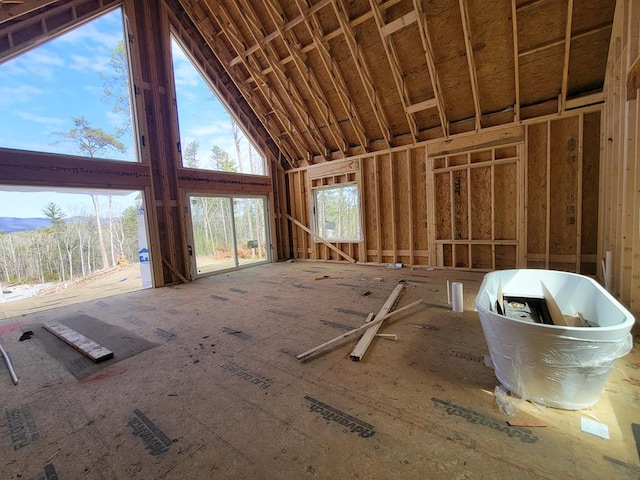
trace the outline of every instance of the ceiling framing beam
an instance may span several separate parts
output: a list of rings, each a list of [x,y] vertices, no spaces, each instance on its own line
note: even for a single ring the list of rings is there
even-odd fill
[[[338,95],[340,102],[362,148],[367,152],[369,145],[368,139],[360,116],[351,100],[346,83],[338,66],[331,53],[328,41],[323,37],[321,25],[316,15],[318,10],[310,11],[302,4],[307,0],[295,0],[299,10],[309,21],[305,23],[314,43],[309,45],[301,50],[306,53],[309,47],[315,48],[319,54],[324,67],[328,74],[334,88]]]
[[[514,122],[520,122],[520,89],[519,58],[518,28],[517,23],[517,11],[516,0],[511,0],[512,24],[514,54],[514,77],[515,85],[514,83],[515,91],[514,116]]]
[[[242,80],[243,74],[238,67],[232,67],[229,73],[229,77],[236,86],[259,119],[281,152],[286,161],[292,168],[296,168],[296,164],[295,159],[304,155],[304,148],[298,151],[296,143],[292,138],[291,146],[282,140],[281,135],[285,125],[281,124],[282,129],[276,124],[262,101],[268,97],[258,98],[251,89],[244,84]],[[223,65],[228,65],[228,59],[232,54],[226,47],[220,38],[212,32],[201,31],[201,34],[218,60]],[[189,16],[194,25],[199,25],[200,13],[203,17],[207,15],[207,10],[203,9],[201,3],[193,4],[188,0],[178,0]],[[191,8],[187,9],[185,3]]]
[[[468,9],[467,0],[459,0],[459,5],[463,30],[465,47],[470,79],[471,83],[475,113],[475,130],[478,131],[481,129],[481,115],[482,115],[479,98],[479,93],[476,68],[474,58],[472,44]]]
[[[445,106],[439,79],[435,63],[435,58],[429,34],[426,17],[421,0],[413,0],[414,7],[418,17],[417,21],[428,68],[434,94],[437,104],[438,112],[444,137],[449,137],[449,124],[445,112]]]
[[[294,33],[290,30],[284,30],[284,25],[285,15],[274,0],[266,0],[265,4],[272,20],[276,26],[277,32],[280,34],[289,54],[292,58],[301,78],[324,122],[331,136],[337,147],[343,154],[347,154],[348,150],[348,145],[336,119],[317,78],[313,72],[305,63],[298,52],[299,43]]]
[[[293,114],[298,120],[302,126],[306,126],[308,135],[313,141],[312,145],[325,161],[330,155],[325,140],[317,135],[321,135],[320,129],[312,115],[308,112],[308,108],[294,82],[290,80],[285,68],[281,63],[279,56],[272,45],[268,43],[265,47],[260,47],[260,52],[272,69],[278,84],[282,90],[288,94],[293,106],[289,111],[293,109]],[[251,33],[254,42],[259,43],[264,36],[263,29],[259,20],[250,2],[243,0],[239,2],[234,2],[237,12],[242,19],[245,26]],[[272,89],[284,108],[285,104],[277,92]],[[312,164],[313,153],[310,149],[311,157],[306,159]],[[258,61],[254,58],[255,64],[259,65]],[[298,130],[304,134],[304,130]]]
[[[279,96],[272,89],[268,87],[268,79],[260,72],[260,67],[251,56],[242,59],[242,64],[250,75],[253,76],[258,90],[265,99],[272,104],[274,113],[282,127],[298,153],[299,158],[303,158],[310,162],[312,161],[312,150],[305,137],[295,124],[290,119],[291,115],[287,110]],[[222,32],[224,33],[236,52],[244,50],[240,35],[235,24],[224,6],[220,4],[215,9],[207,2],[203,2],[208,10],[211,17],[215,19],[218,23]],[[281,133],[278,137],[283,138]],[[246,86],[245,87],[250,90],[250,87]],[[225,28],[221,28],[223,24]]]
[[[1,24],[7,21],[14,20],[33,11],[47,6],[56,2],[58,0],[33,0],[29,1],[25,0],[26,1],[17,2],[11,6],[5,6],[4,4],[0,4],[0,24]]]
[[[344,4],[343,0],[332,0],[332,4],[346,42],[369,101],[374,115],[376,119],[387,148],[391,147],[391,133],[389,125],[376,92],[371,75],[363,55],[357,42],[353,28],[350,24],[346,8]]]
[[[568,92],[568,75],[570,55],[571,36],[572,26],[573,0],[568,0],[567,11],[564,52],[564,60],[562,80],[561,93],[559,109],[560,113],[565,111]]]
[[[394,80],[398,94],[401,100],[406,120],[410,130],[413,141],[416,144],[418,130],[413,113],[408,112],[408,108],[411,104],[408,91],[402,77],[402,70],[400,66],[398,58],[392,39],[390,35],[386,35],[383,31],[385,24],[382,11],[380,10],[376,0],[369,0],[373,14],[381,39]]]
[[[408,13],[384,25],[380,29],[380,31],[383,36],[389,36],[398,31],[417,22],[417,15],[415,10],[413,10]],[[379,9],[380,5],[375,6]]]

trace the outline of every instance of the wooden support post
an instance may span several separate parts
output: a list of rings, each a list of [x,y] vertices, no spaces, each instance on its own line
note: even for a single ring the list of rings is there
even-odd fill
[[[351,360],[360,361],[373,340],[377,334],[378,329],[381,327],[381,323],[374,327],[369,329],[365,332],[356,346],[353,350],[350,355]],[[376,318],[385,316],[390,312],[404,291],[406,285],[402,284],[398,284],[390,295],[377,314]]]
[[[297,360],[305,360],[332,347],[353,337],[372,327],[381,323],[385,320],[411,309],[417,306],[424,301],[421,299],[383,316],[345,333],[311,349],[296,356]]]

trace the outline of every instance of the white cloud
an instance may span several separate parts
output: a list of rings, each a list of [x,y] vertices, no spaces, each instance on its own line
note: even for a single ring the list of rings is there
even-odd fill
[[[0,86],[0,105],[5,106],[17,103],[24,103],[32,101],[35,96],[45,93],[42,89],[28,85],[22,85],[15,87],[6,87]]]
[[[69,67],[75,70],[83,72],[89,71],[98,72],[106,72],[111,70],[110,61],[110,57],[102,55],[98,55],[91,57],[74,54],[70,56],[72,62]]]
[[[30,122],[42,124],[50,126],[53,125],[63,125],[67,122],[65,119],[40,115],[35,114],[24,111],[17,112],[19,117]]]
[[[13,60],[2,66],[2,72],[3,76],[15,76],[28,75],[32,78],[44,79],[47,80],[53,78],[56,70],[64,67],[64,60],[59,56],[49,51],[33,50]]]
[[[121,28],[107,33],[98,29],[94,22],[79,27],[60,37],[58,40],[64,42],[74,44],[76,47],[81,46],[86,46],[93,50],[96,43],[108,49],[115,48],[118,42],[124,39]]]

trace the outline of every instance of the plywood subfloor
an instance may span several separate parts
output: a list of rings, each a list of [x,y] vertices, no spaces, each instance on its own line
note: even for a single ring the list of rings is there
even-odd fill
[[[145,290],[0,320],[0,340],[10,355],[21,381],[16,387],[0,364],[0,479],[60,478],[65,479],[348,479],[619,478],[638,479],[640,465],[631,425],[640,423],[640,360],[637,350],[618,361],[599,403],[590,410],[570,412],[521,403],[514,419],[547,424],[545,428],[509,428],[493,397],[497,379],[484,362],[488,350],[472,303],[483,275],[452,271],[296,262],[260,266],[169,288]],[[22,331],[34,325],[83,315],[114,326],[124,342],[137,337],[157,345],[103,367],[78,379],[63,361],[36,338],[18,343]],[[423,297],[426,306],[385,325],[379,332],[398,334],[397,342],[378,338],[360,363],[348,359],[355,340],[302,364],[295,355],[361,324],[369,312],[377,312],[400,279],[408,281],[398,308]],[[446,280],[464,282],[465,312],[456,314],[447,307]],[[580,431],[581,416],[607,424],[611,437],[608,441]]]

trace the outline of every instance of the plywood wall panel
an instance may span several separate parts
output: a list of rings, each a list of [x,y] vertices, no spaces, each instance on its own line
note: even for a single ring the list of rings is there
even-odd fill
[[[540,124],[530,125],[527,128],[527,190],[526,194],[527,250],[527,254],[546,254],[546,226],[547,198],[547,126],[545,122]],[[544,263],[532,263],[528,261],[528,266],[537,268],[544,267]]]
[[[576,177],[578,171],[579,155],[579,116],[551,122],[550,149],[550,220],[549,245],[550,253],[565,255],[575,255],[577,251],[577,217],[580,206],[578,200],[578,191]]]
[[[498,240],[515,240],[517,237],[518,221],[518,188],[517,163],[509,163],[494,166],[494,190],[495,194],[494,199],[494,238]]]
[[[388,252],[395,252],[395,238],[396,234],[394,230],[395,226],[394,199],[394,193],[392,159],[391,154],[379,155],[377,158],[377,176],[379,184],[378,192],[380,196],[380,201],[379,222],[381,234],[381,247],[383,252],[382,263],[395,263],[395,255]]]
[[[599,184],[600,152],[600,112],[584,115],[583,140],[582,176],[582,185],[581,200],[582,206],[581,229],[581,255],[597,255],[598,239]],[[581,262],[581,273],[596,275],[597,262]]]
[[[409,154],[408,150],[404,150],[393,154],[392,164],[394,172],[393,176],[394,180],[394,209],[395,229],[396,235],[394,248],[399,252],[407,252],[403,254],[398,253],[396,261],[406,264],[411,264],[411,253],[412,219],[411,188],[412,184],[411,173],[408,160]]]
[[[411,172],[411,178],[412,182],[411,189],[412,194],[411,197],[412,204],[411,227],[413,231],[412,237],[414,253],[414,264],[419,265],[423,265],[434,264],[430,260],[428,228],[427,192],[426,148],[416,148],[410,150]]]
[[[450,172],[435,173],[434,184],[434,199],[436,208],[435,211],[435,225],[436,227],[435,238],[439,240],[444,239],[449,239],[453,238],[452,224],[451,219],[451,177]]]
[[[380,235],[378,217],[378,206],[379,200],[377,196],[377,182],[376,163],[373,157],[367,157],[362,159],[361,163],[363,184],[361,190],[361,196],[364,200],[363,223],[364,221],[366,235],[365,242],[365,252],[377,252],[381,249],[378,240]],[[377,253],[373,255],[367,254],[366,261],[371,262],[378,262]]]
[[[492,239],[492,208],[491,201],[492,197],[491,180],[491,166],[470,169],[471,219],[471,239],[476,240],[488,240]]]
[[[452,175],[453,187],[452,191],[453,211],[453,227],[454,239],[458,240],[463,239],[469,239],[469,217],[468,178],[466,170],[453,170]]]

